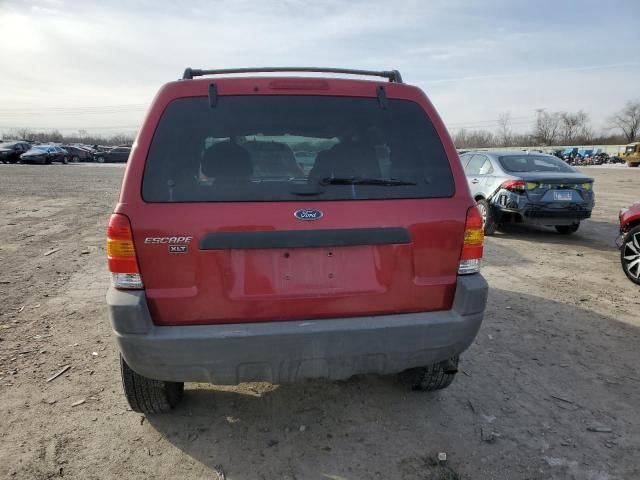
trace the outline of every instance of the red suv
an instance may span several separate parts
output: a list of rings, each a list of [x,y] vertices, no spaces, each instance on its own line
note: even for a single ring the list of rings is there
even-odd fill
[[[112,283],[106,298],[120,353],[124,391],[133,411],[163,413],[178,404],[185,382],[232,384],[254,381],[289,383],[309,378],[345,379],[357,374],[397,374],[417,389],[434,390],[448,386],[456,373],[459,355],[469,347],[481,325],[489,287],[479,272],[483,246],[482,219],[471,197],[456,150],[437,112],[420,89],[403,83],[399,73],[307,68],[274,68],[230,70],[185,70],[184,79],[164,85],[154,100],[130,155],[119,200],[108,225],[107,254]],[[295,72],[299,71],[382,77],[380,81],[346,78],[277,77],[247,76],[253,72]]]

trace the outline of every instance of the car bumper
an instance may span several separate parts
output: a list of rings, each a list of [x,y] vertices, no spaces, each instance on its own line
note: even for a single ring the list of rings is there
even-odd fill
[[[502,223],[507,219],[512,222],[536,225],[571,225],[585,219],[590,218],[593,207],[593,203],[574,203],[562,206],[545,203],[526,203],[515,208],[511,205],[507,206],[494,202],[492,204],[496,223]]]
[[[220,384],[235,384],[252,381],[265,381],[278,384],[293,383],[309,378],[345,379],[357,374],[393,374],[408,368],[433,364],[460,354],[470,346],[478,331],[483,318],[489,286],[481,275],[458,277],[452,309],[444,311],[344,318],[194,326],[157,326],[153,324],[143,291],[122,291],[110,288],[107,294],[108,311],[120,352],[133,371],[150,378],[168,381],[210,382]]]

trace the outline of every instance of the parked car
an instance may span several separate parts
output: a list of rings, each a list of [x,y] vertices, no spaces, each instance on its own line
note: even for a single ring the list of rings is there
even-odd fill
[[[93,152],[83,147],[78,146],[74,145],[64,145],[63,148],[68,153],[68,157],[69,161],[73,162],[88,161],[93,161]]]
[[[628,207],[621,210],[619,214],[620,236],[617,243],[620,247],[621,253],[621,262],[623,270],[627,277],[633,282],[640,285],[640,201]]]
[[[131,147],[114,147],[107,151],[103,152],[98,152],[94,153],[94,161],[99,163],[112,162],[127,162],[128,159],[131,152]]]
[[[432,104],[417,87],[404,85],[398,72],[329,71],[383,77],[387,81],[331,78],[262,77],[192,78],[224,72],[186,70],[184,80],[165,84],[151,106],[124,176],[121,194],[107,228],[107,256],[112,282],[106,298],[121,357],[121,371],[125,395],[133,411],[148,413],[167,412],[179,402],[186,381],[231,384],[249,381],[292,383],[308,378],[344,379],[362,373],[397,374],[416,389],[433,390],[448,387],[456,373],[460,354],[470,346],[481,324],[487,296],[487,284],[479,272],[483,246],[482,219],[469,192],[456,150]],[[318,152],[309,173],[281,171],[278,162],[257,162],[252,154],[266,149],[244,148],[248,139],[288,145],[278,149],[287,166],[301,145],[331,145]],[[389,154],[383,157],[375,154],[384,147]]]
[[[17,163],[21,155],[29,150],[31,146],[28,142],[24,142],[18,141],[14,142],[12,141],[0,143],[0,163]]]
[[[20,161],[23,163],[29,163],[50,164],[55,161],[55,162],[68,163],[68,155],[66,151],[60,147],[55,145],[33,145],[30,150],[20,156]]]
[[[570,234],[578,230],[581,221],[590,217],[594,205],[593,178],[584,175],[554,156],[545,154],[522,152],[484,151],[465,153],[461,158],[472,194],[482,214],[485,234],[492,235],[500,224],[509,223],[519,223],[552,226],[561,234]]]

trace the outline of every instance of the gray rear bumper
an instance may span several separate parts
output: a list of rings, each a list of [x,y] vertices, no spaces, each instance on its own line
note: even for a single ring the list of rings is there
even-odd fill
[[[292,383],[308,378],[346,379],[354,375],[367,373],[392,374],[413,367],[432,364],[462,353],[473,341],[481,324],[487,299],[488,285],[481,275],[459,276],[452,310],[444,311],[363,317],[197,326],[155,326],[152,321],[143,291],[121,291],[110,288],[106,296],[110,318],[121,353],[131,368],[139,374],[158,380],[204,382],[231,384],[252,381],[265,381],[275,383]]]

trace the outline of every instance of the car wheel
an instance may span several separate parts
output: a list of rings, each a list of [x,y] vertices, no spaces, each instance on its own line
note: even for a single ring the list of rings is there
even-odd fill
[[[64,156],[62,159],[62,163],[66,165],[67,164],[69,163],[69,160],[67,156]]]
[[[623,270],[627,277],[633,282],[640,285],[640,224],[630,230],[624,237],[623,244],[621,248],[621,262]]]
[[[476,204],[481,214],[483,220],[484,232],[485,235],[493,235],[497,228],[489,203],[484,199],[479,199]]]
[[[452,383],[458,370],[459,356],[455,356],[448,360],[428,366],[409,369],[404,371],[399,374],[399,378],[400,382],[410,385],[413,391],[434,391],[446,388]]]
[[[80,159],[78,156],[73,156],[71,159],[72,162],[77,163],[81,160]]]
[[[165,413],[173,409],[180,401],[182,397],[184,389],[184,383],[180,382],[169,382],[156,380],[145,377],[133,371],[120,355],[121,374],[123,387],[126,398],[132,410],[140,413],[149,414]]]
[[[51,159],[47,157],[46,159],[45,157],[44,164],[46,165],[50,165],[51,163]]]
[[[97,162],[99,163],[103,163],[105,162],[105,158],[102,156],[98,156],[96,159]]]
[[[557,232],[564,235],[568,235],[574,233],[578,230],[580,224],[579,222],[574,224],[568,225],[558,225],[554,227],[557,231]]]

